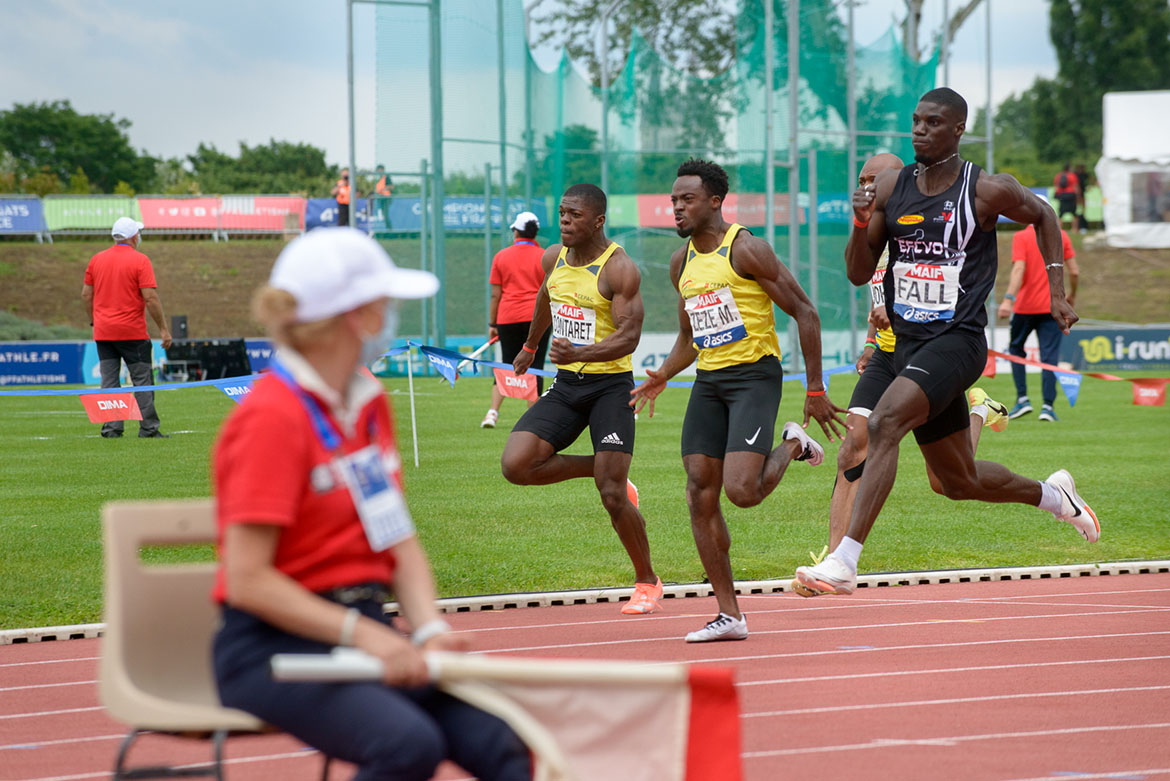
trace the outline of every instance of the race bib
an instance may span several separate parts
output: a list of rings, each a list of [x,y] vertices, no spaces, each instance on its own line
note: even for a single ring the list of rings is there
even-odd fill
[[[884,290],[884,277],[886,273],[886,268],[881,268],[874,273],[871,279],[870,288],[872,308],[877,308],[884,307],[885,303]]]
[[[686,299],[684,306],[691,323],[694,345],[699,349],[708,349],[736,342],[746,337],[747,331],[729,286]]]
[[[939,321],[949,321],[953,319],[958,298],[960,268],[959,264],[945,265],[918,263],[899,263],[894,266],[894,312],[907,322],[924,323]]]
[[[552,313],[552,338],[565,338],[575,345],[591,345],[595,343],[596,312],[590,308],[585,308],[566,303],[553,303],[551,307]]]
[[[412,536],[415,531],[412,520],[402,495],[390,474],[377,445],[370,445],[334,462],[348,488],[372,550],[382,551]]]

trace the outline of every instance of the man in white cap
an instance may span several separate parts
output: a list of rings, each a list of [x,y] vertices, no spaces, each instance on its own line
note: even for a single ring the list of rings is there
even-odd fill
[[[85,271],[82,299],[92,327],[98,354],[102,388],[120,388],[121,363],[125,361],[133,386],[153,385],[152,346],[147,330],[145,312],[149,312],[158,329],[164,349],[171,345],[172,339],[157,291],[157,284],[149,257],[138,251],[143,224],[126,216],[115,221],[111,232],[115,242],[114,246],[93,256]],[[168,438],[159,429],[160,422],[153,402],[154,394],[148,391],[135,394],[142,416],[139,426],[139,438]],[[123,436],[123,420],[103,423],[101,437],[118,438]]]
[[[489,310],[489,338],[499,337],[502,362],[512,363],[528,335],[538,292],[544,280],[544,273],[541,263],[543,252],[536,239],[540,221],[534,213],[525,211],[518,214],[510,226],[514,236],[513,245],[498,252],[494,257],[490,273],[491,295]],[[481,424],[481,428],[494,428],[498,420],[499,411],[504,397],[493,383],[491,405]],[[531,368],[543,369],[550,330],[546,330],[540,339]],[[543,378],[537,377],[538,393],[543,391]]]

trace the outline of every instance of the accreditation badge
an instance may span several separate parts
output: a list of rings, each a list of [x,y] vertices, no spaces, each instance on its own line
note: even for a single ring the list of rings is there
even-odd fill
[[[336,466],[348,488],[372,550],[382,551],[406,539],[416,532],[403,496],[385,466],[379,446],[373,444],[335,461]]]

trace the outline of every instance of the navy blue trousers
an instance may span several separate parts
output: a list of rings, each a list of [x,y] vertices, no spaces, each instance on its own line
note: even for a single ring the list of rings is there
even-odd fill
[[[329,756],[358,765],[357,780],[428,781],[443,760],[448,758],[483,781],[531,781],[531,765],[528,749],[502,720],[431,687],[420,689],[393,688],[377,682],[331,683],[276,682],[270,677],[269,660],[274,653],[328,653],[332,646],[287,634],[243,612],[224,607],[222,625],[214,640],[213,661],[222,704],[251,713]],[[380,604],[370,601],[355,605],[366,615],[384,621]]]
[[[1038,314],[1013,314],[1010,321],[1010,354],[1021,357],[1026,355],[1024,344],[1029,334],[1034,330],[1037,335],[1041,362],[1056,365],[1059,361],[1062,333],[1059,326],[1049,313]],[[1055,374],[1048,370],[1042,370],[1042,395],[1044,404],[1052,405],[1056,398],[1056,383]],[[1026,368],[1023,364],[1012,363],[1012,371],[1018,397],[1027,396],[1026,377]]]

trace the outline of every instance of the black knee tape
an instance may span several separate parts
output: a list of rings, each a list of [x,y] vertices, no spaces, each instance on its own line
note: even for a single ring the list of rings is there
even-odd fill
[[[866,461],[864,458],[859,464],[853,467],[843,470],[842,474],[849,483],[855,482],[862,476]]]

